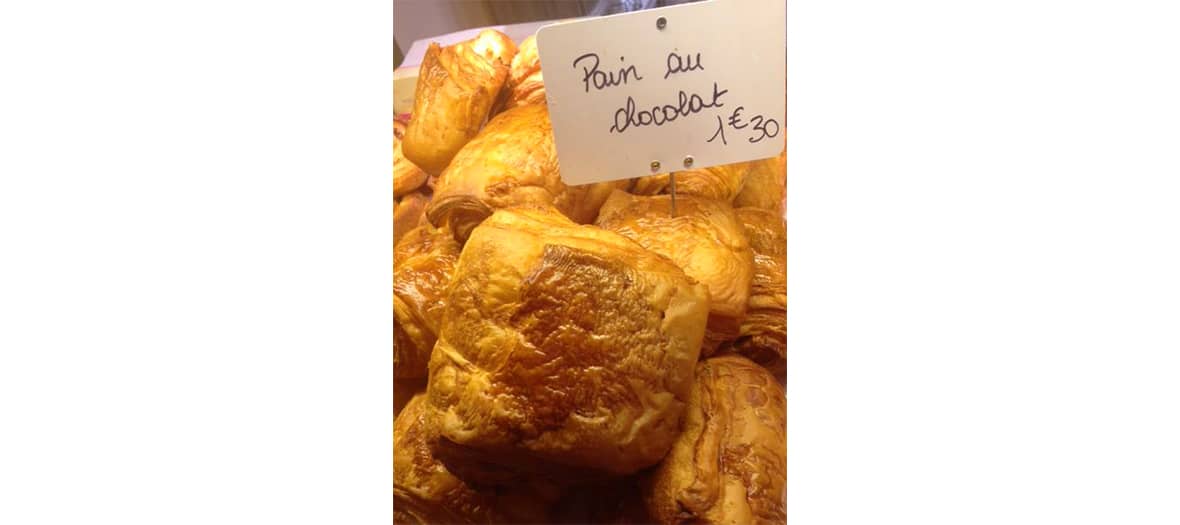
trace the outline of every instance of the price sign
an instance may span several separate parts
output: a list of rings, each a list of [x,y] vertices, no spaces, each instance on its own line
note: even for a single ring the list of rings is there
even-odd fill
[[[699,168],[776,156],[783,149],[786,105],[785,0],[714,0],[545,26],[538,32],[537,41],[562,177],[567,184],[584,184],[680,170],[688,166]]]

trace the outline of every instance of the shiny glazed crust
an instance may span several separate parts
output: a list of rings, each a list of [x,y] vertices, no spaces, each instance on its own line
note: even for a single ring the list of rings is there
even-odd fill
[[[420,394],[411,399],[394,421],[393,448],[393,488],[394,524],[517,523],[548,523],[548,503],[555,495],[544,494],[529,486],[477,488],[468,484],[453,474],[433,455],[430,445],[436,437],[431,423],[427,419],[428,413],[424,395]]]
[[[495,116],[481,132],[460,151],[439,178],[434,199],[427,211],[428,218],[435,225],[449,223],[460,241],[465,241],[471,230],[495,210],[517,205],[552,205],[576,222],[585,223],[593,221],[599,207],[617,183],[602,183],[567,187],[561,180],[548,112],[545,105],[530,105],[515,108]]]
[[[461,249],[447,228],[437,229],[426,223],[409,233],[394,248],[393,300],[394,320],[394,378],[418,378],[426,376],[428,361],[437,336],[443,311],[443,299]]]
[[[677,195],[689,195],[724,201],[728,203],[732,202],[742,189],[751,166],[750,162],[743,162],[700,169],[693,169],[675,172]],[[665,194],[670,192],[670,179],[667,173],[637,178],[631,192],[638,195],[646,195]]]
[[[428,393],[441,437],[435,450],[445,461],[484,483],[499,483],[517,473],[569,480],[606,474],[627,474],[659,462],[676,436],[698,354],[707,312],[707,291],[669,261],[618,235],[596,228],[577,225],[550,208],[499,210],[473,231],[460,257],[448,294],[441,333],[431,357]]]
[[[728,355],[704,360],[698,365],[690,403],[686,413],[684,430],[665,459],[654,472],[645,489],[645,498],[649,512],[662,524],[786,524],[786,403],[784,390],[765,369],[741,356]]]
[[[637,242],[644,247],[668,258],[682,268],[686,274],[707,286],[710,293],[710,312],[702,354],[708,356],[724,341],[733,339],[738,335],[741,321],[746,315],[752,273],[753,255],[741,224],[730,206],[716,200],[687,196],[677,197],[677,216],[671,216],[670,196],[636,196],[616,190],[602,207],[596,224]]]
[[[416,88],[413,115],[404,135],[404,155],[415,164],[430,174],[439,174],[467,141],[474,137],[488,117],[491,108],[507,77],[508,66],[515,52],[515,45],[504,34],[491,30],[486,30],[474,39],[442,48],[435,43],[431,43],[422,61]]]
[[[731,344],[730,348],[767,368],[777,376],[785,375],[787,348],[787,235],[784,221],[779,213],[755,208],[740,208],[735,211],[744,228],[754,254],[753,277],[750,290],[747,314],[741,325],[739,337]]]

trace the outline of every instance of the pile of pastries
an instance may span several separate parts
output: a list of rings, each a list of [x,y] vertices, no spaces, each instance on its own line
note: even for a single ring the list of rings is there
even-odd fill
[[[411,119],[394,123],[394,515],[396,523],[779,523],[786,521],[786,308],[785,149],[777,158],[676,172],[676,200],[673,212],[668,174],[577,186],[562,183],[534,36],[517,45],[505,35],[489,29],[471,40],[444,47],[432,43],[422,62]]]

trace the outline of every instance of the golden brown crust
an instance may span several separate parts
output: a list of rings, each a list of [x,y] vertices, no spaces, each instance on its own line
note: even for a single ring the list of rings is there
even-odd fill
[[[394,248],[393,298],[394,320],[394,378],[418,378],[426,376],[427,366],[440,326],[443,309],[442,301],[461,249],[446,228],[436,229],[427,223],[408,233]]]
[[[645,498],[649,512],[662,524],[781,524],[786,522],[786,399],[782,387],[765,369],[741,356],[727,355],[704,360],[698,365],[690,403],[686,413],[684,430],[665,459],[654,472],[645,488]]]
[[[416,88],[413,115],[404,135],[404,155],[427,173],[438,174],[445,168],[452,158],[479,130],[488,117],[491,108],[507,76],[508,66],[516,48],[506,36],[493,30],[486,30],[474,39],[442,48],[436,43],[431,43],[422,61]]]
[[[431,197],[424,191],[419,190],[408,194],[395,201],[393,219],[393,242],[395,246],[405,234],[422,224],[426,223],[426,209]]]
[[[428,175],[405,157],[403,153],[402,142],[395,139],[393,145],[393,194],[396,199],[417,189],[427,182]]]
[[[669,259],[684,269],[685,273],[707,286],[710,293],[710,312],[702,355],[710,355],[721,342],[735,338],[739,332],[741,320],[745,317],[752,275],[753,255],[743,229],[731,207],[720,201],[688,196],[677,198],[677,215],[672,217],[670,196],[636,196],[620,191],[614,191],[602,207],[596,225],[616,232]]]
[[[745,184],[742,190],[736,197],[733,202],[734,207],[753,207],[776,212],[781,218],[785,196],[786,174],[786,153],[785,149],[779,156],[752,162]]]
[[[551,208],[499,210],[473,231],[461,254],[447,297],[442,329],[431,357],[428,395],[440,426],[440,457],[485,473],[481,482],[498,482],[497,470],[574,479],[599,473],[628,474],[660,461],[679,430],[679,418],[687,395],[707,313],[707,290],[669,261],[616,234],[592,227],[577,225]]]
[[[394,506],[394,524],[517,523],[549,523],[548,508],[553,497],[529,486],[520,486],[491,488],[472,486],[453,474],[433,454],[430,443],[436,439],[433,423],[429,421],[425,396],[421,394],[413,397],[395,420],[393,440]]]
[[[785,374],[787,350],[787,235],[784,221],[779,213],[755,208],[737,208],[736,213],[744,228],[754,254],[753,278],[751,284],[747,315],[741,324],[739,337],[729,345],[729,349],[745,356],[769,369],[777,378]]]
[[[728,203],[732,202],[742,189],[751,166],[749,162],[715,166],[707,168],[676,171],[676,195],[690,195],[723,201]],[[671,191],[669,174],[665,173],[637,178],[631,192],[638,195],[666,194]]]
[[[435,225],[449,223],[458,240],[465,241],[471,230],[498,209],[522,205],[552,205],[576,222],[585,223],[593,221],[600,206],[617,182],[575,186],[566,186],[561,180],[548,112],[544,105],[530,105],[515,108],[498,115],[456,155],[438,180],[434,201],[427,211],[428,218]]]
[[[546,104],[544,84],[535,34],[526,38],[520,45],[516,54],[513,58],[508,78],[497,102],[496,109],[492,113],[497,113],[523,105],[538,104]]]

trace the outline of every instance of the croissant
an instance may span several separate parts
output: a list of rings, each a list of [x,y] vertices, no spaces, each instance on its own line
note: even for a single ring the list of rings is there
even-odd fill
[[[426,419],[428,415],[426,399],[422,393],[411,399],[394,421],[393,446],[393,504],[395,524],[524,523],[550,523],[548,508],[558,495],[535,485],[520,485],[508,487],[474,487],[455,475],[433,455],[430,444],[435,438],[434,425]]]
[[[777,157],[752,162],[745,184],[742,190],[735,198],[733,202],[734,207],[753,207],[776,212],[781,216],[785,197],[786,171],[786,149]]]
[[[751,166],[749,162],[737,163],[675,172],[676,195],[689,195],[724,201],[728,203],[732,202],[742,189]],[[653,195],[671,192],[671,181],[667,173],[636,178],[631,192],[640,195]]]
[[[550,207],[501,209],[475,228],[462,251],[447,296],[441,331],[430,360],[427,392],[441,432],[435,451],[452,469],[482,483],[499,483],[518,475],[575,481],[631,473],[660,461],[679,432],[679,422],[697,360],[707,314],[707,290],[667,260],[616,234],[598,228],[577,225]]]
[[[486,120],[508,74],[508,66],[516,50],[515,44],[505,35],[495,30],[484,30],[476,38],[442,48],[436,43],[431,43],[423,58],[416,87],[413,114],[404,135],[404,153],[407,158],[430,174],[439,174],[464,144],[474,137]]]
[[[766,367],[780,379],[785,373],[787,346],[787,262],[786,257],[787,241],[785,224],[780,213],[754,208],[738,208],[735,212],[745,231],[754,255],[753,275],[748,303],[747,315],[741,324],[739,337],[731,343],[731,349]]]
[[[427,222],[425,212],[426,208],[430,201],[430,196],[425,192],[420,190],[408,194],[395,201],[393,217],[393,241],[395,246],[404,234]]]
[[[627,181],[568,186],[561,181],[548,111],[545,105],[528,105],[514,108],[494,117],[481,132],[462,149],[438,179],[434,199],[426,211],[430,222],[436,225],[449,223],[458,240],[464,241],[472,229],[497,209],[518,205],[552,205],[576,222],[585,223],[593,221],[600,206],[616,185]]]
[[[710,293],[709,317],[702,354],[708,356],[724,341],[731,340],[739,336],[740,324],[746,314],[753,269],[753,255],[742,226],[731,207],[720,201],[688,196],[677,197],[677,214],[673,217],[669,196],[637,196],[615,190],[603,205],[596,224],[637,242],[644,247],[668,258],[684,269],[685,273],[707,286]]]
[[[786,524],[786,402],[784,390],[766,370],[741,356],[729,355],[704,360],[697,366],[694,386],[685,418],[684,431],[646,485],[644,494],[649,512],[662,524]]]
[[[522,105],[537,104],[546,104],[545,91],[536,39],[535,35],[526,38],[520,45],[516,54],[513,58],[507,80],[497,102],[497,109],[492,112],[497,113]]]
[[[394,378],[417,378],[426,376],[427,366],[439,328],[443,311],[442,300],[461,249],[446,228],[437,229],[427,223],[411,231],[394,248],[393,298],[394,322]]]

